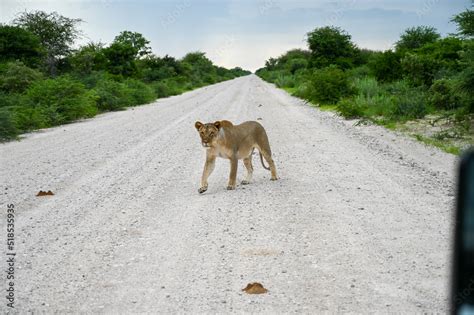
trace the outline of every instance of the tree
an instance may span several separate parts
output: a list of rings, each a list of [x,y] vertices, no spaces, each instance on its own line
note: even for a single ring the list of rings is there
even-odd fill
[[[472,88],[474,85],[474,41],[466,41],[464,44],[463,51],[461,54],[461,58],[460,63],[463,70],[458,76],[458,89],[463,95],[464,102],[466,107],[471,113],[474,112],[474,89]]]
[[[340,28],[331,26],[317,28],[311,32],[307,33],[307,42],[310,49],[312,57],[311,61],[313,66],[320,68],[335,64],[342,68],[349,68],[352,66],[354,57],[356,52],[356,47],[351,41],[351,36]]]
[[[401,79],[402,75],[401,63],[400,61],[401,57],[400,53],[387,50],[387,51],[374,55],[368,63],[369,68],[377,80],[384,82],[389,82]]]
[[[0,90],[9,93],[20,93],[26,90],[32,83],[41,79],[42,75],[38,70],[33,69],[26,66],[20,61],[16,61],[12,62],[9,62],[0,67]]]
[[[119,35],[114,38],[114,43],[118,43],[126,45],[130,45],[136,52],[135,58],[139,58],[150,54],[152,49],[148,46],[150,42],[144,38],[142,34],[135,32],[126,31],[122,31]]]
[[[468,38],[472,38],[474,35],[474,10],[466,9],[467,10],[457,15],[455,15],[451,21],[457,23],[458,35],[462,37]]]
[[[149,82],[161,80],[172,77],[174,77],[182,73],[181,65],[176,59],[167,55],[162,58],[158,57],[154,55],[149,55],[144,58],[139,60],[138,65],[140,69],[141,78],[146,82]]]
[[[309,96],[312,101],[322,104],[336,104],[341,97],[350,95],[352,92],[349,83],[347,73],[343,71],[334,65],[333,65],[320,69],[315,69],[311,77]]]
[[[24,28],[38,36],[41,43],[46,50],[46,58],[45,63],[47,71],[52,75],[56,75],[57,66],[58,60],[68,55],[71,51],[71,46],[81,33],[76,27],[78,23],[83,21],[80,19],[72,19],[59,15],[57,12],[47,13],[43,11],[36,11],[32,12],[23,12],[12,22],[16,25]]]
[[[107,59],[107,67],[110,73],[120,75],[127,76],[131,76],[135,75],[137,71],[137,67],[135,61],[136,55],[136,51],[130,44],[115,42],[108,47],[104,49],[104,54]]]
[[[409,82],[416,86],[424,85],[428,87],[432,84],[435,78],[437,73],[441,68],[441,62],[430,55],[425,55],[412,53],[408,53],[402,58],[401,63],[404,77],[409,80]]]
[[[14,61],[18,60],[30,66],[37,65],[43,55],[43,50],[39,38],[34,34],[26,30],[16,26],[0,25],[0,62]]]
[[[265,68],[268,70],[274,70],[277,65],[278,60],[272,57],[269,60],[265,61]]]
[[[111,73],[116,74],[120,74],[124,76],[132,76],[137,74],[137,66],[136,62],[139,58],[150,54],[151,52],[148,46],[149,42],[139,33],[127,31],[123,31],[117,36],[115,38],[112,44],[103,51],[108,61],[108,68]]]
[[[396,44],[396,48],[398,51],[407,50],[413,50],[421,47],[427,44],[432,43],[436,41],[442,36],[437,32],[435,28],[426,26],[419,26],[415,27],[407,28],[401,36],[400,39]]]
[[[103,43],[95,43],[91,42],[72,54],[69,59],[71,65],[74,72],[84,75],[90,74],[93,71],[105,70],[107,63],[107,59],[104,53]]]

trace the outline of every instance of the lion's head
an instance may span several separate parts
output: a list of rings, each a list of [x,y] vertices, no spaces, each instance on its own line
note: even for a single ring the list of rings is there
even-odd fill
[[[199,133],[199,134],[201,138],[201,143],[203,147],[207,148],[212,147],[217,139],[218,134],[221,127],[221,125],[220,121],[217,121],[213,123],[206,123],[204,124],[199,121],[195,123],[195,127]]]

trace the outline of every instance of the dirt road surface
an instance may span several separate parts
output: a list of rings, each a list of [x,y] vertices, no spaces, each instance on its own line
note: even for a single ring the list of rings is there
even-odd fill
[[[15,307],[16,311],[133,313],[150,312],[225,313],[229,312],[312,313],[325,311],[365,313],[447,311],[455,172],[456,161],[454,157],[377,126],[355,126],[353,121],[345,121],[334,114],[317,110],[254,76],[250,75],[124,111],[104,114],[92,119],[29,134],[24,140],[0,145],[1,164],[2,244],[6,242],[6,207],[10,203],[15,205]],[[224,119],[237,123],[257,119],[267,129],[280,179],[275,182],[270,181],[270,173],[262,168],[258,156],[254,156],[254,182],[247,186],[239,185],[235,191],[226,191],[229,161],[219,159],[205,195],[197,194],[205,155],[194,126],[196,119],[207,122]],[[265,295],[249,295],[241,291],[249,282],[260,282],[269,290]],[[52,190],[55,196],[35,197],[38,190]],[[239,162],[238,181],[244,178],[243,162]],[[2,270],[6,269],[6,251],[2,245]],[[7,310],[2,288],[1,310]],[[2,272],[2,286],[7,282]]]

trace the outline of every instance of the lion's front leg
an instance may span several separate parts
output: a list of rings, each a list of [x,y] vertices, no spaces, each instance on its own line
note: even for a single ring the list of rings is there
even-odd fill
[[[199,193],[203,193],[207,191],[208,185],[208,178],[214,169],[215,165],[215,157],[213,156],[207,156],[201,180],[201,186],[198,191]]]
[[[229,180],[227,188],[229,190],[234,190],[236,187],[236,180],[238,164],[238,160],[235,156],[233,157],[232,157],[230,161],[231,163],[230,173]]]

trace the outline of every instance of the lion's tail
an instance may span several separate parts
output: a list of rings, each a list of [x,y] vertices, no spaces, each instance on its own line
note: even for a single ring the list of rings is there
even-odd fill
[[[264,169],[269,170],[270,170],[270,167],[265,166],[263,159],[262,154],[259,152],[261,163]]]

